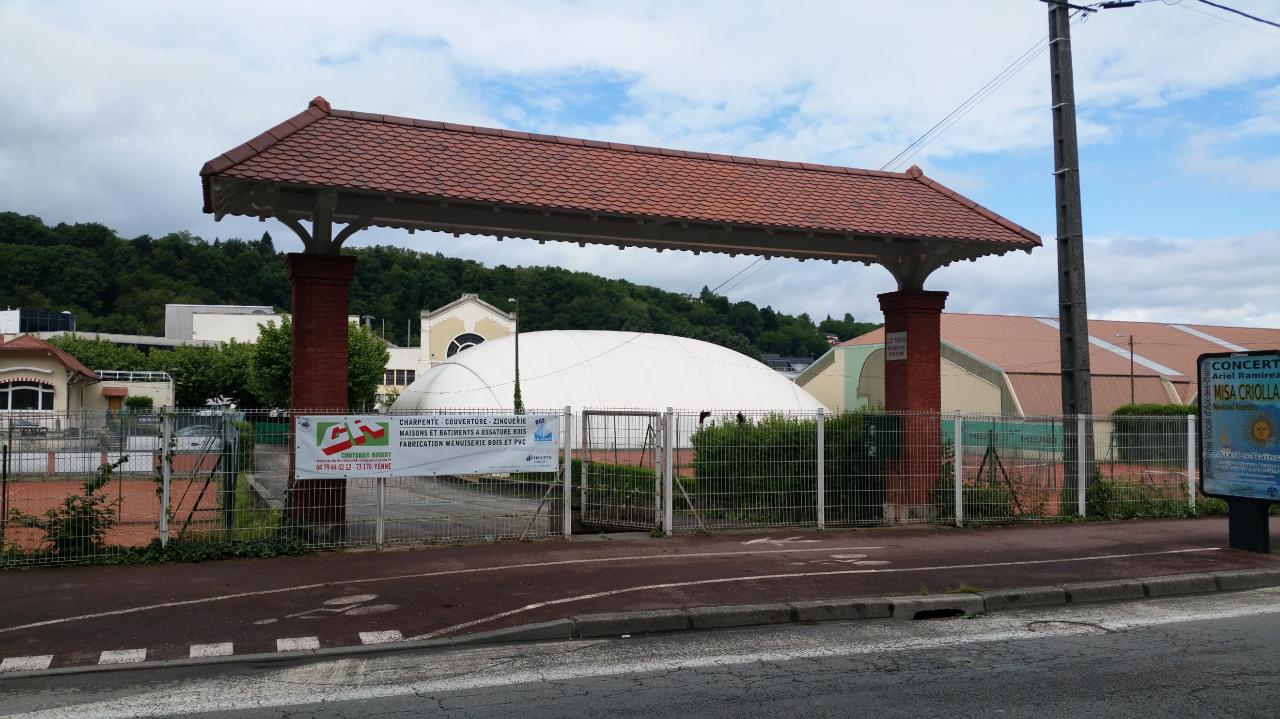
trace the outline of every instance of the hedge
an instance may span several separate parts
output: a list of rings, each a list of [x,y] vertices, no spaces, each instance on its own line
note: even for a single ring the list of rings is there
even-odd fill
[[[1130,404],[1119,407],[1112,412],[1112,446],[1118,460],[1131,463],[1179,466],[1186,463],[1186,416],[1196,414],[1196,405],[1168,404]]]
[[[727,422],[703,428],[692,434],[694,481],[689,491],[702,496],[709,512],[721,507],[750,515],[758,521],[810,522],[816,520],[816,420],[771,415],[757,421]],[[825,519],[830,524],[879,522],[883,516],[884,484],[882,461],[897,456],[897,416],[845,413],[824,419],[824,447]],[[869,446],[867,428],[876,427],[874,447]]]

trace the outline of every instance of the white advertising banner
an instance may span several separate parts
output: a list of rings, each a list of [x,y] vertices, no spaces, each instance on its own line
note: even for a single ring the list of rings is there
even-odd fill
[[[301,479],[374,477],[557,471],[558,467],[559,416],[531,414],[435,414],[427,415],[309,415],[295,418],[296,476]]]

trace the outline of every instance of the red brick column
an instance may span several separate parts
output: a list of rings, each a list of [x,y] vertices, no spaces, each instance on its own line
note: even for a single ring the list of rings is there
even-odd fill
[[[922,291],[900,291],[878,295],[885,318],[886,345],[885,364],[885,401],[888,412],[904,413],[899,422],[899,458],[886,464],[885,521],[895,523],[934,518],[933,491],[938,484],[943,469],[940,427],[941,397],[940,318],[947,296],[946,292]],[[890,337],[897,333],[906,333],[906,359],[889,359]]]
[[[349,288],[355,265],[355,257],[291,253],[287,255],[286,268],[291,285],[292,319],[291,413],[295,415],[311,412],[343,412],[347,406]],[[293,471],[295,456],[290,452],[291,511],[295,517],[315,525],[339,525],[338,532],[345,521],[346,482],[340,479],[296,480]],[[291,426],[290,448],[294,447]]]

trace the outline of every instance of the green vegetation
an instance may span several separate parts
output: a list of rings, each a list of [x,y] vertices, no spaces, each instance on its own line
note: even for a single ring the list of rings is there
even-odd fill
[[[1098,477],[1086,488],[1086,512],[1089,519],[1129,519],[1141,517],[1167,517],[1190,516],[1205,513],[1200,505],[1194,513],[1189,507],[1185,490],[1179,487],[1157,486],[1140,483],[1124,483]]]
[[[692,435],[694,479],[683,479],[689,492],[695,492],[715,503],[704,510],[712,516],[721,508],[739,518],[773,522],[808,522],[816,520],[816,420],[772,415],[756,420],[726,422],[702,428]],[[884,480],[882,460],[896,456],[897,417],[847,413],[824,419],[824,457],[826,521],[830,524],[856,524],[880,522],[883,510]],[[867,430],[874,425],[879,442],[869,442]],[[869,450],[875,444],[874,457]]]
[[[173,376],[175,383],[175,404],[180,407],[201,407],[208,399],[225,398],[240,407],[288,406],[291,364],[289,320],[287,316],[280,325],[270,322],[261,328],[257,343],[231,342],[216,346],[182,346],[169,350],[154,350],[149,353],[80,335],[61,335],[49,341],[92,368],[164,371]],[[349,325],[348,398],[351,407],[359,408],[372,403],[377,386],[381,381],[390,354],[386,346],[370,329]]]
[[[479,263],[389,246],[344,249],[358,260],[351,290],[351,314],[370,314],[385,320],[389,338],[398,344],[415,344],[417,336],[403,337],[407,323],[416,328],[419,309],[440,307],[471,291],[498,307],[508,307],[507,298],[517,298],[523,331],[555,329],[627,330],[664,333],[705,340],[755,356],[762,352],[818,356],[829,349],[823,333],[833,333],[843,340],[876,328],[849,315],[816,323],[806,315],[792,316],[746,302],[735,303],[704,288],[697,298],[618,280],[552,267],[485,267]],[[0,212],[0,267],[5,267],[5,282],[0,284],[0,305],[38,309],[69,310],[77,314],[79,331],[162,335],[165,303],[257,304],[289,309],[290,296],[282,252],[277,252],[269,233],[256,240],[204,240],[184,232],[124,239],[100,223],[45,225],[38,217]],[[88,362],[93,367],[118,369],[141,368],[141,360],[115,355]],[[183,366],[178,356],[162,369]],[[223,370],[210,363],[209,376],[217,376]],[[232,377],[219,377],[230,386]]]
[[[132,395],[124,398],[124,407],[128,410],[132,412],[145,414],[151,412],[154,408],[154,401],[152,397],[144,395]]]
[[[1196,405],[1168,404],[1131,404],[1119,407],[1112,412],[1112,446],[1119,461],[1135,463],[1181,466],[1186,463],[1186,417],[1197,413]]]
[[[106,531],[117,521],[117,513],[109,498],[99,492],[112,478],[114,470],[129,460],[127,456],[123,456],[113,463],[103,463],[96,474],[84,481],[81,493],[65,497],[61,505],[38,516],[27,514],[15,509],[11,511],[10,517],[15,525],[41,530],[47,548],[46,553],[62,560],[96,555],[102,552]]]

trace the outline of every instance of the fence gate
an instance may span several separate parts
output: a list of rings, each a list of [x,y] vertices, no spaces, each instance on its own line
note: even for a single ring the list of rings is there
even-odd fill
[[[584,410],[582,414],[582,452],[578,491],[583,529],[588,532],[612,529],[651,529],[662,525],[664,423],[662,413],[637,411]]]

